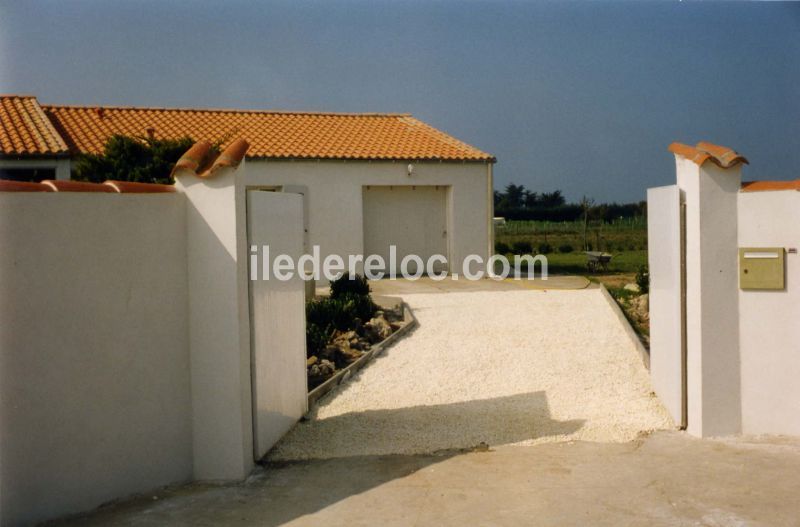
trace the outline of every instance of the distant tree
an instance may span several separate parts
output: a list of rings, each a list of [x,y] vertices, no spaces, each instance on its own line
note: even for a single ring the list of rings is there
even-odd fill
[[[162,183],[169,184],[173,182],[170,174],[176,162],[195,142],[189,137],[174,140],[145,138],[114,135],[107,141],[102,155],[88,154],[81,155],[76,162],[73,179],[98,183],[107,180],[113,180],[150,183]]]
[[[538,207],[540,200],[539,193],[527,190],[526,189],[524,197],[524,208],[532,209]]]
[[[523,185],[516,185],[510,182],[505,189],[505,198],[507,207],[512,208],[519,208],[523,207],[526,190]]]
[[[556,190],[548,193],[542,193],[540,198],[541,206],[551,208],[560,206],[565,205],[565,199],[560,190]]]
[[[500,208],[501,203],[504,199],[504,194],[497,190],[494,190],[493,194],[494,204],[495,208]]]

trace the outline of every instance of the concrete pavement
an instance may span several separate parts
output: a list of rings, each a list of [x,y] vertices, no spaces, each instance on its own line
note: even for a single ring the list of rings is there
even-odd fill
[[[232,486],[191,485],[161,492],[99,510],[93,514],[57,523],[63,526],[267,526],[290,525],[404,526],[525,525],[550,526],[578,525],[609,526],[639,525],[736,526],[747,525],[798,526],[800,511],[796,490],[800,487],[800,439],[773,438],[769,439],[699,440],[678,432],[660,432],[623,444],[579,442],[549,444],[413,456],[369,456],[291,463],[266,467],[246,483]]]

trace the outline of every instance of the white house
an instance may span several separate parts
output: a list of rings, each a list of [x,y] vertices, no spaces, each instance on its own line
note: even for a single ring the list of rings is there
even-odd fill
[[[450,270],[461,269],[465,256],[475,253],[485,260],[493,253],[492,170],[496,158],[433,128],[407,114],[357,114],[227,110],[68,106],[40,105],[33,96],[1,96],[0,167],[8,175],[13,167],[59,167],[48,178],[69,178],[68,160],[81,153],[101,153],[108,138],[115,134],[144,137],[205,140],[225,147],[238,137],[250,143],[245,172],[246,186],[303,194],[307,250],[318,244],[322,258],[328,255],[375,254],[388,258],[389,244],[397,245],[397,262],[411,253],[426,259],[435,253],[446,256]],[[36,176],[26,172],[17,176]]]

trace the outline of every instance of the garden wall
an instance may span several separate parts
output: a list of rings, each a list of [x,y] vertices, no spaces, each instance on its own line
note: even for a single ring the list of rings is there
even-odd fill
[[[800,384],[800,356],[798,352],[800,305],[800,260],[798,242],[800,234],[800,180],[792,181],[741,183],[742,169],[746,159],[726,148],[700,142],[697,148],[672,144],[676,159],[677,179],[672,223],[676,223],[681,202],[685,210],[685,255],[684,259],[685,311],[682,336],[679,308],[671,309],[672,316],[658,316],[660,301],[681,299],[680,279],[668,280],[664,273],[675,269],[668,266],[651,265],[651,373],[654,387],[676,416],[677,402],[684,403],[687,431],[696,436],[714,436],[736,434],[800,434]],[[664,252],[665,236],[650,236],[651,258]],[[663,213],[657,222],[651,214],[652,227],[666,220]],[[670,189],[650,190],[650,197]],[[669,290],[659,290],[659,284],[669,284]],[[740,264],[740,250],[747,259]],[[676,390],[683,381],[686,390]],[[681,357],[681,347],[685,352],[685,362]]]
[[[25,524],[54,516],[82,511],[112,499],[192,478],[192,417],[188,336],[186,206],[183,194],[112,194],[89,192],[0,192],[0,373],[0,522],[4,525]]]
[[[0,525],[24,525],[93,508],[108,501],[188,480],[243,480],[260,457],[306,410],[303,282],[260,281],[258,291],[276,301],[250,305],[248,237],[256,244],[303,248],[302,201],[297,195],[271,193],[248,211],[242,161],[247,145],[240,140],[221,153],[210,171],[198,175],[191,165],[198,150],[210,151],[210,144],[198,144],[179,161],[175,186],[112,182],[101,184],[54,180],[40,184],[0,181],[0,416]],[[254,365],[301,389],[266,392],[251,383]],[[259,433],[274,440],[254,450],[253,391],[259,396]],[[259,237],[247,232],[247,220],[251,211],[258,223]],[[265,223],[264,207],[287,212]],[[254,319],[261,326],[260,340],[250,339]],[[295,327],[297,338],[283,338],[283,327]],[[293,411],[280,413],[291,402]]]

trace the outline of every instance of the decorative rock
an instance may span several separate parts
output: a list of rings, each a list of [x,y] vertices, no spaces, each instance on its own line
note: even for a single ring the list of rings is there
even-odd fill
[[[640,289],[638,285],[634,283],[629,283],[624,286],[624,290],[635,292],[640,292]]]
[[[381,314],[381,315],[373,317],[365,327],[368,339],[373,343],[383,340],[392,334],[392,328],[388,321],[383,317],[382,312],[377,312]]]

